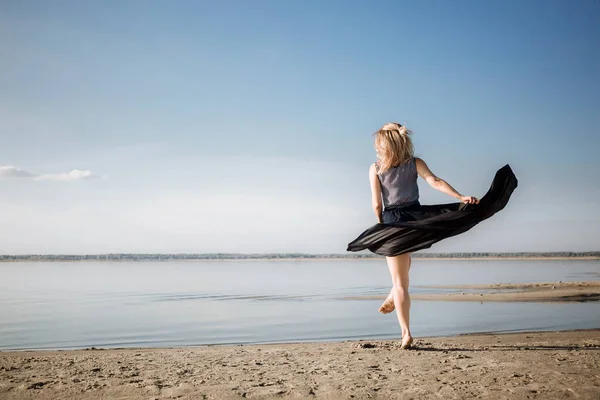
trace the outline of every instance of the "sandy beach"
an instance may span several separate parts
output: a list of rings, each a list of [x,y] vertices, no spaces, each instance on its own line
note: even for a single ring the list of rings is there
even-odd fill
[[[366,399],[371,398],[426,399],[433,398],[456,399],[474,398],[507,399],[600,399],[600,330],[579,331],[465,335],[454,337],[417,339],[414,350],[400,351],[398,341],[369,340],[334,343],[279,344],[240,346],[213,346],[198,348],[164,349],[134,349],[4,352],[0,354],[0,399],[208,399],[279,398]]]
[[[449,293],[429,294],[411,294],[412,300],[447,301],[469,301],[484,302],[488,301],[507,302],[577,302],[600,301],[600,281],[579,281],[575,282],[556,282],[513,284],[507,283],[484,285],[420,286],[420,288],[440,289],[453,290]],[[349,296],[342,298],[348,300],[370,300],[377,299],[384,300],[387,295],[379,295],[375,296]]]
[[[438,288],[470,291],[466,292],[422,296],[422,300],[475,301],[516,301],[520,302],[524,301],[547,302],[571,302],[600,301],[600,281],[581,281],[577,282],[555,282],[519,284],[466,285],[437,287]]]

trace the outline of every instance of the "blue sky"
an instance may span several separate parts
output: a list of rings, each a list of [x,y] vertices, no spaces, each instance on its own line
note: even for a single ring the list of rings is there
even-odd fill
[[[387,121],[398,121],[413,130],[416,153],[427,161],[433,171],[466,195],[483,196],[496,170],[509,162],[521,183],[506,209],[469,232],[438,244],[431,251],[579,251],[600,249],[600,157],[600,4],[596,1],[370,1],[203,1],[102,1],[2,1],[0,9],[0,169],[0,253],[207,252],[344,252],[346,244],[376,220],[371,212],[367,170],[374,157],[370,134]],[[454,200],[425,186],[421,180],[421,203],[449,202]]]

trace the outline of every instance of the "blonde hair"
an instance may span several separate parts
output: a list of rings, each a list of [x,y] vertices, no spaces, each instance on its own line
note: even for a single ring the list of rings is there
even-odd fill
[[[398,123],[393,122],[386,124],[373,134],[374,138],[374,146],[377,152],[379,159],[377,163],[378,173],[384,172],[411,159],[414,155],[414,149],[411,138],[409,136],[412,132],[405,127]]]

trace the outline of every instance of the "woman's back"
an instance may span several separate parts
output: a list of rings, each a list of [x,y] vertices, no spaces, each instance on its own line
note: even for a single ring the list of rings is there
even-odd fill
[[[416,159],[412,156],[408,161],[377,174],[381,185],[381,191],[383,200],[383,204],[385,208],[406,204],[416,203],[419,198],[419,191],[417,183],[417,176]]]

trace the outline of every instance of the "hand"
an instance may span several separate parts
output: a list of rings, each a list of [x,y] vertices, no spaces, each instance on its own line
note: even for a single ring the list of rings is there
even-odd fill
[[[460,196],[460,198],[461,202],[469,204],[477,204],[479,203],[479,199],[475,198],[477,197],[469,196]]]

